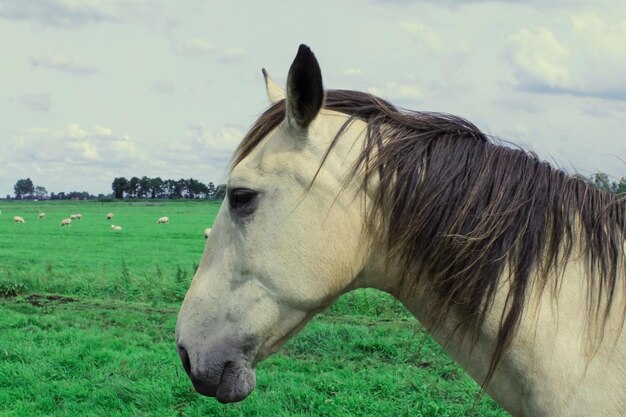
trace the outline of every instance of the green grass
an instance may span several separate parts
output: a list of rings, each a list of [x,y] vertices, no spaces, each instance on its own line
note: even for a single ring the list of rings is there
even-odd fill
[[[405,416],[507,416],[486,396],[476,396],[480,388],[420,329],[418,324],[400,305],[382,293],[364,289],[345,295],[331,308],[317,317],[279,352],[258,366],[257,387],[247,400],[226,406],[196,394],[182,369],[173,343],[176,314],[204,247],[203,229],[211,225],[219,205],[202,202],[167,202],[160,206],[148,206],[144,203],[44,202],[0,202],[0,397],[0,416]],[[76,212],[84,215],[69,228],[59,228],[60,220]],[[123,226],[121,234],[111,230],[104,214],[115,212],[113,223]],[[157,217],[170,216],[170,225],[155,225]],[[12,215],[23,215],[26,224],[12,224]],[[37,220],[37,209],[46,212],[46,220]]]

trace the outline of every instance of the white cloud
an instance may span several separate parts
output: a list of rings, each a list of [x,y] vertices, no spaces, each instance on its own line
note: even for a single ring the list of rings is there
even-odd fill
[[[433,29],[427,25],[423,23],[419,22],[404,22],[400,25],[405,31],[417,39],[418,41],[423,42],[430,47],[437,49],[441,48],[443,44],[443,40],[441,36]]]
[[[92,75],[98,73],[100,69],[82,62],[80,59],[74,58],[64,54],[49,54],[41,56],[29,58],[30,62],[33,67],[40,67],[53,69],[73,74],[73,75],[82,76]]]
[[[193,38],[193,39],[181,41],[173,41],[173,47],[176,53],[182,56],[197,56],[213,54],[217,49],[212,43],[205,39],[197,38]]]
[[[33,21],[43,26],[72,27],[79,27],[92,22],[115,21],[111,8],[111,2],[94,0],[26,0],[3,0],[0,4],[0,17],[9,20],[28,20]]]
[[[416,86],[412,84],[407,84],[391,81],[382,86],[368,88],[367,91],[370,93],[393,102],[397,102],[401,104],[409,102],[419,101],[424,98],[422,91]]]
[[[38,94],[24,94],[17,97],[16,100],[18,103],[28,108],[33,111],[40,112],[49,112],[52,108],[52,103],[51,99],[50,94],[46,93],[42,93]]]
[[[225,48],[220,50],[219,55],[219,61],[226,64],[239,62],[247,57],[247,51],[241,48]]]
[[[567,93],[576,95],[593,96],[604,98],[626,100],[626,78],[624,74],[626,70],[626,19],[611,25],[595,14],[583,14],[572,17],[568,30],[563,33],[556,33],[547,28],[524,29],[510,36],[508,57],[513,65],[520,87],[527,90]]]
[[[364,72],[360,69],[356,68],[347,68],[342,71],[343,74],[349,76],[361,76],[363,73]]]
[[[165,79],[155,80],[151,85],[151,89],[159,93],[168,95],[173,93],[176,91],[176,87],[173,82],[170,81]]]
[[[186,40],[178,40],[172,37],[172,46],[176,54],[185,57],[202,57],[200,56],[216,57],[219,62],[227,64],[238,62],[246,58],[248,53],[245,49],[233,47],[218,47],[209,40],[201,38],[194,38]]]

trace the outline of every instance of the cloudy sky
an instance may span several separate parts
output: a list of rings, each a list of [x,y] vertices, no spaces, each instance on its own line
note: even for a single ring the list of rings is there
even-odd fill
[[[12,194],[16,180],[28,177],[51,192],[85,190],[94,193],[110,193],[114,176],[146,176],[178,179],[192,177],[204,182],[224,183],[226,166],[232,151],[252,122],[268,106],[260,71],[263,66],[281,85],[300,42],[310,45],[320,62],[326,88],[364,89],[411,109],[449,112],[468,118],[486,132],[517,143],[568,170],[586,175],[603,170],[616,179],[626,175],[626,1],[611,0],[431,0],[389,0],[243,1],[217,2],[186,0],[0,0],[0,195]]]

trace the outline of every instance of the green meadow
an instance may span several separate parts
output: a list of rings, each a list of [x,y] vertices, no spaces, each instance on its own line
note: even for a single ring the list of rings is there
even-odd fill
[[[0,201],[0,394],[0,416],[406,416],[507,416],[426,334],[412,316],[386,294],[366,289],[347,294],[314,320],[279,352],[257,367],[257,388],[244,402],[226,405],[196,394],[182,368],[173,344],[177,311],[198,264],[204,245],[203,230],[212,225],[220,204],[202,201],[152,202],[24,202]],[[83,215],[70,226],[60,227],[61,220],[77,212]],[[168,215],[170,224],[156,225],[157,218]],[[16,214],[25,218],[24,224],[16,224],[11,220]],[[114,212],[114,220],[106,221],[107,212]],[[46,212],[46,219],[38,220],[38,212]],[[122,227],[121,231],[111,230],[111,223]]]

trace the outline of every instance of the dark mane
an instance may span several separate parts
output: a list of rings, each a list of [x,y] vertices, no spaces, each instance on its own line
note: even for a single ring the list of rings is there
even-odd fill
[[[490,311],[497,291],[507,279],[510,284],[500,324],[496,347],[487,376],[488,381],[515,334],[532,287],[542,290],[549,284],[556,294],[565,265],[573,256],[583,255],[588,275],[588,314],[602,324],[611,312],[615,290],[626,285],[624,244],[626,237],[626,199],[596,189],[584,178],[569,175],[540,160],[535,154],[501,145],[464,119],[446,114],[400,110],[384,100],[365,93],[332,89],[326,94],[325,108],[345,113],[350,117],[344,128],[355,118],[367,122],[364,148],[352,171],[353,175],[362,175],[364,187],[374,176],[379,181],[373,196],[373,209],[368,217],[372,224],[380,224],[389,250],[389,260],[400,266],[402,283],[408,290],[424,279],[428,279],[426,298],[434,301],[429,322],[440,323],[452,307],[460,308],[464,318],[461,328],[475,334]],[[261,116],[236,150],[232,167],[240,161],[284,119],[285,102],[278,102]],[[329,147],[328,153],[340,137],[342,129]]]

